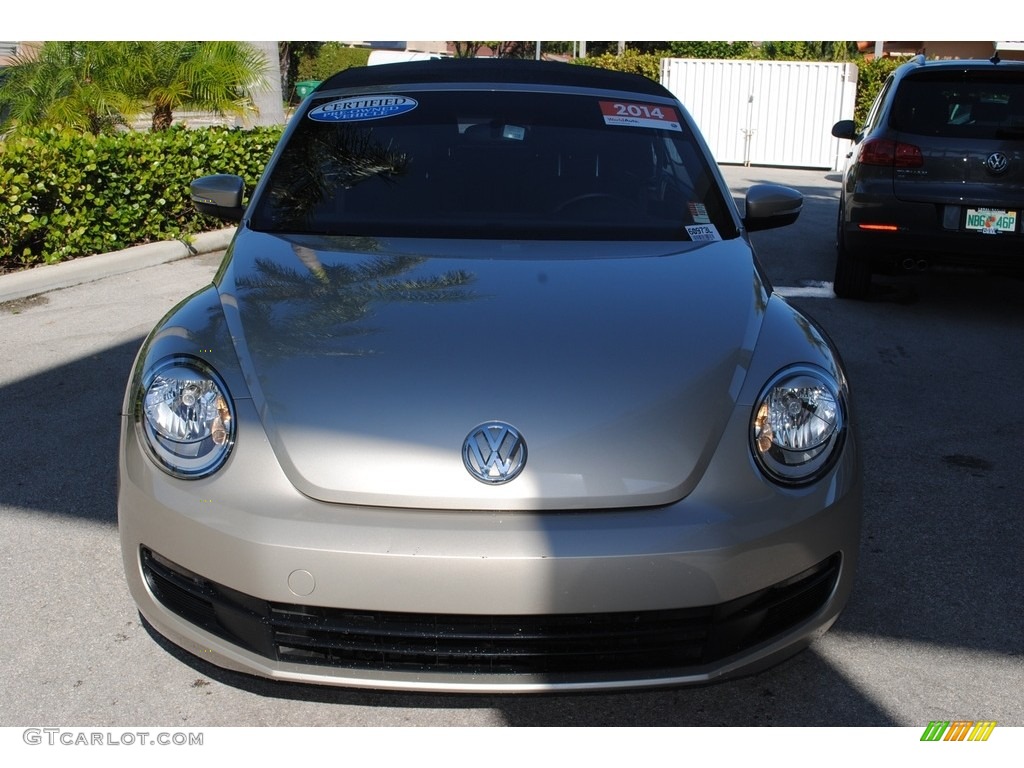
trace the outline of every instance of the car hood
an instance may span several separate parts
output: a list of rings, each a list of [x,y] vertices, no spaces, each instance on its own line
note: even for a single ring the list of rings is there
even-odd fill
[[[734,409],[768,299],[745,240],[737,239],[707,243],[551,243],[274,236],[241,228],[216,282],[242,369],[269,440],[286,475],[300,492],[323,501],[396,507],[491,510],[584,509],[658,505],[678,500],[696,485]],[[463,443],[478,424],[502,420],[520,432],[528,449],[525,469],[512,481],[490,486],[470,475],[463,458]]]

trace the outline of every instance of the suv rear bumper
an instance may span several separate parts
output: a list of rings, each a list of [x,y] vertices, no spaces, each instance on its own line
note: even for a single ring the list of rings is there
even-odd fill
[[[844,227],[845,245],[849,254],[855,258],[868,261],[876,268],[919,269],[935,265],[977,268],[1024,269],[1024,237],[1021,233],[1022,212],[1018,211],[1017,232],[986,233],[964,230],[962,226],[965,207],[981,207],[925,203],[903,203],[896,207],[889,205],[882,209],[876,204],[854,202],[847,207]],[[882,226],[896,229],[874,229]]]

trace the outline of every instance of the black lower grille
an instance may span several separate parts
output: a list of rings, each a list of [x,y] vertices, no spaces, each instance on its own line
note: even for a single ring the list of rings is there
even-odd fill
[[[280,661],[350,669],[479,674],[641,674],[661,670],[681,671],[722,659],[773,637],[815,614],[829,599],[838,577],[841,557],[838,553],[809,569],[771,587],[719,605],[696,608],[615,613],[491,616],[356,611],[268,602],[244,594],[198,576],[143,547],[141,552],[144,575],[154,596],[172,612],[215,635],[268,658]]]

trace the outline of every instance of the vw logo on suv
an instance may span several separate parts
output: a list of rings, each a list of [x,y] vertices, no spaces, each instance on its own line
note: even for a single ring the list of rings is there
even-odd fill
[[[462,451],[464,463],[471,475],[481,482],[495,485],[509,482],[521,473],[525,465],[527,457],[526,443],[516,429],[504,422],[492,421],[480,425],[471,431],[464,442]]]
[[[984,163],[985,167],[990,173],[998,175],[1004,173],[1008,167],[1008,158],[1003,152],[994,152],[988,156]]]

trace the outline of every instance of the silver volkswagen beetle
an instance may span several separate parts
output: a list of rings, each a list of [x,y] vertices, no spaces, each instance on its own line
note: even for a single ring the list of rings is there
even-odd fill
[[[241,178],[209,175],[191,185],[198,208],[239,225],[214,283],[183,301],[163,319],[141,347],[123,400],[118,517],[128,586],[145,620],[174,643],[219,666],[282,680],[407,690],[496,692],[600,689],[701,683],[757,671],[801,649],[834,622],[850,594],[859,542],[861,483],[845,374],[830,341],[815,324],[773,293],[748,241],[748,231],[792,223],[803,204],[799,192],[769,184],[750,188],[740,215],[693,121],[673,94],[645,78],[573,65],[475,60],[408,63],[348,70],[322,83],[295,113],[247,206]]]

